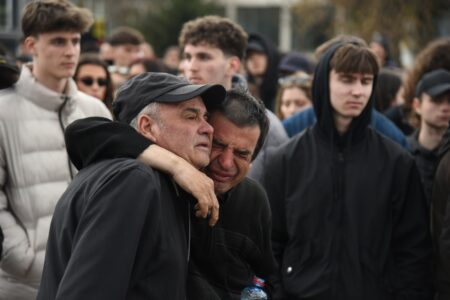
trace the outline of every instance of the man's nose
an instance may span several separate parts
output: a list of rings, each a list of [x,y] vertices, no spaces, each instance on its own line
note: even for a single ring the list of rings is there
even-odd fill
[[[234,156],[233,153],[232,149],[228,148],[225,148],[219,157],[219,161],[221,168],[225,170],[229,170],[233,168],[234,163],[233,156]]]
[[[356,96],[361,96],[364,92],[364,86],[361,82],[357,81],[353,84],[352,89],[352,94]]]
[[[66,47],[66,49],[65,54],[69,56],[70,56],[77,55],[75,54],[79,51],[79,47],[78,44],[74,44],[69,42]]]
[[[201,134],[208,134],[211,138],[214,130],[212,126],[205,120],[202,120],[202,123],[199,129]]]
[[[197,71],[198,69],[198,64],[197,59],[193,58],[192,58],[188,60],[186,60],[185,66],[187,70],[192,71]]]

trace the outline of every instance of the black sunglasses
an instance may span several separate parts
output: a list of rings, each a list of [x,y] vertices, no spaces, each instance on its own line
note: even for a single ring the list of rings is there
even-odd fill
[[[87,77],[83,77],[79,79],[84,85],[89,86],[93,85],[94,81],[94,78],[89,76]],[[97,78],[95,79],[99,87],[100,86],[106,86],[107,84],[107,79],[103,78]]]

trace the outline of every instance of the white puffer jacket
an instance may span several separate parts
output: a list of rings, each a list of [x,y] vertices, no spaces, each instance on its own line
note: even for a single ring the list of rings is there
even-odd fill
[[[59,94],[43,86],[34,79],[29,68],[24,66],[19,80],[13,88],[1,91],[0,96],[0,225],[5,235],[0,275],[0,299],[34,299],[36,290],[39,284],[43,266],[50,222],[56,203],[68,185],[71,179],[62,126],[65,127],[74,120],[90,116],[112,117],[105,106],[98,100],[78,91],[73,80],[69,80],[65,95]],[[57,117],[61,108],[61,118]]]

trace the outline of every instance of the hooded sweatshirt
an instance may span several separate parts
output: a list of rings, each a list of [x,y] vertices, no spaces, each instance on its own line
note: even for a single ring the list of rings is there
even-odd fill
[[[317,68],[313,86],[313,101],[318,123],[278,148],[269,151],[265,156],[265,172],[261,180],[268,194],[273,216],[273,230],[272,234],[274,254],[280,266],[278,275],[283,287],[275,292],[277,298],[286,297],[290,299],[431,299],[430,269],[431,249],[426,204],[418,172],[411,156],[398,145],[369,128],[373,95],[360,115],[352,120],[347,132],[341,136],[336,129],[329,93],[329,63],[335,52],[342,45],[338,44],[330,48],[323,56]]]
[[[267,66],[262,82],[258,87],[259,95],[261,99],[264,103],[267,109],[273,111],[274,107],[277,89],[278,71],[278,66],[280,59],[281,55],[276,48],[271,42],[261,35],[254,33],[249,34],[249,42],[253,41],[261,45],[264,50],[264,53],[267,57]],[[250,84],[255,83],[255,78],[249,74],[247,79]]]

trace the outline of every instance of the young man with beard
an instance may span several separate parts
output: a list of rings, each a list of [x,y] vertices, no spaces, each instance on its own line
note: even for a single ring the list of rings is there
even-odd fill
[[[216,299],[240,299],[240,291],[251,283],[252,276],[256,275],[267,280],[275,272],[275,262],[272,254],[270,233],[271,229],[270,208],[264,191],[257,183],[246,177],[251,164],[261,149],[268,129],[268,123],[263,103],[244,92],[231,90],[222,104],[210,112],[209,122],[213,126],[214,131],[210,163],[203,171],[214,181],[214,189],[220,204],[220,219],[214,227],[208,226],[205,219],[192,219],[192,232],[191,255],[187,288],[187,298],[211,300]],[[145,146],[151,143],[118,123],[97,120],[96,124],[87,119],[79,122],[66,133],[68,143],[75,146],[70,157],[84,166],[101,159],[120,156],[136,157],[142,152],[141,159],[151,165],[176,176],[181,186],[190,192],[198,179],[198,171],[186,170],[189,166],[181,159],[155,145],[144,151]],[[98,142],[96,148],[88,147],[94,140]],[[77,141],[83,141],[84,147],[79,147]],[[179,176],[180,168],[182,173],[189,174],[185,176]]]
[[[313,85],[313,100],[317,123],[279,148],[269,151],[265,157],[264,174],[261,180],[268,194],[273,216],[273,227],[272,238],[274,253],[280,267],[278,275],[282,282],[282,288],[277,291],[277,297],[291,299],[356,299],[432,299],[431,278],[431,246],[425,197],[421,186],[419,173],[411,156],[398,145],[368,127],[373,103],[373,89],[378,71],[378,65],[373,53],[365,45],[337,42],[330,46],[322,56],[316,69]]]
[[[178,189],[170,177],[135,160],[118,158],[101,161],[81,170],[58,202],[51,225],[43,275],[38,298],[43,300],[58,299],[164,299],[182,300],[186,299],[186,280],[188,263],[191,259],[190,245],[194,233],[191,229],[191,203],[187,194]],[[224,101],[225,91],[221,85],[193,85],[183,78],[163,73],[146,73],[134,77],[119,90],[113,110],[118,121],[141,137],[146,145],[151,141],[181,157],[198,170],[209,164],[213,129],[207,121],[208,110]],[[80,141],[75,144],[68,143],[68,151],[72,154],[74,148],[92,147],[92,143],[84,144]]]
[[[30,1],[24,8],[22,19],[22,26],[25,47],[33,55],[33,62],[22,66],[19,79],[12,87],[2,90],[0,97],[0,226],[4,232],[3,254],[0,273],[0,299],[35,299],[41,276],[50,222],[57,201],[72,179],[74,172],[67,155],[63,137],[64,128],[76,119],[92,116],[110,117],[108,110],[100,101],[77,90],[76,83],[72,80],[80,53],[80,34],[88,30],[93,21],[91,14],[88,10],[77,7],[65,0]]]
[[[420,120],[420,128],[412,135],[408,139],[412,153],[415,159],[420,172],[428,202],[430,204],[434,176],[438,162],[438,148],[449,124],[450,118],[450,72],[443,69],[439,69],[426,73],[420,80],[416,89],[416,96],[413,102],[413,107]]]

